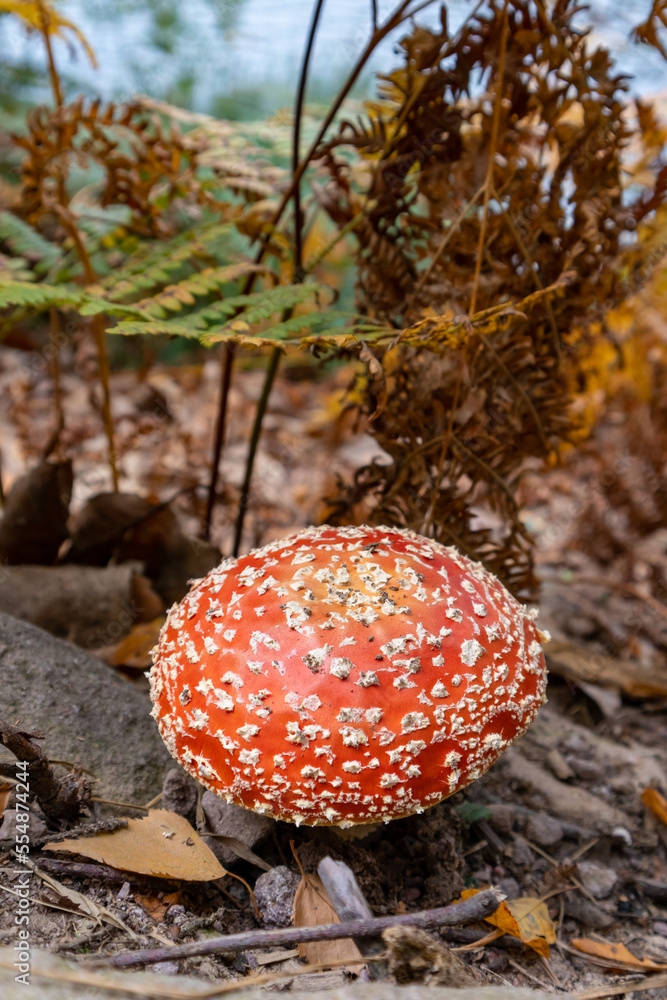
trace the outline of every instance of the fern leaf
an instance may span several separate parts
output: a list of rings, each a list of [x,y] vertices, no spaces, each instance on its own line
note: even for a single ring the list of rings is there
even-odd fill
[[[207,268],[182,280],[176,284],[169,285],[155,296],[140,300],[136,306],[147,315],[154,318],[165,318],[166,311],[179,312],[184,305],[194,305],[196,296],[207,296],[219,291],[223,286],[254,272],[266,271],[265,267],[249,262],[239,263],[215,268]]]
[[[0,308],[11,306],[24,306],[32,308],[41,308],[53,305],[64,306],[77,306],[82,298],[82,291],[66,286],[54,286],[18,281],[0,281]]]
[[[0,216],[0,240],[4,240],[14,254],[34,261],[35,271],[39,274],[43,274],[59,265],[64,260],[60,248],[47,240],[34,228],[15,215],[7,211],[1,211]]]

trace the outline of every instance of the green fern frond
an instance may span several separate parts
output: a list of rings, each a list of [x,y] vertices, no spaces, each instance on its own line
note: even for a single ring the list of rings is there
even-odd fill
[[[9,306],[24,306],[33,309],[42,309],[54,305],[63,307],[68,306],[77,306],[85,296],[81,290],[66,286],[53,286],[23,281],[8,281],[0,280],[0,308],[5,308]]]
[[[169,241],[161,244],[153,240],[141,247],[125,261],[121,268],[116,271],[102,282],[102,286],[108,290],[110,298],[117,301],[142,293],[169,282],[173,275],[196,259],[204,259],[212,257],[215,243],[229,234],[233,228],[231,223],[220,223],[216,221],[195,231],[191,230],[181,234]]]
[[[0,240],[5,241],[12,252],[16,255],[34,262],[34,269],[37,274],[44,274],[58,266],[63,261],[63,255],[60,248],[47,240],[33,227],[15,215],[7,211],[0,211]]]
[[[254,272],[265,272],[266,268],[251,262],[242,262],[215,268],[207,268],[190,276],[175,284],[169,285],[155,296],[141,300],[135,305],[147,315],[154,318],[164,318],[168,312],[180,312],[184,306],[194,305],[196,296],[207,296],[220,291],[222,287]]]

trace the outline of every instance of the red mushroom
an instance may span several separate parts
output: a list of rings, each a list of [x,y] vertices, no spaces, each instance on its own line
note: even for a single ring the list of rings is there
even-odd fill
[[[381,527],[323,527],[307,529],[236,559],[228,559],[199,582],[169,614],[159,640],[150,677],[154,716],[168,749],[195,778],[231,802],[297,824],[343,826],[389,820],[420,812],[456,792],[483,774],[505,748],[530,725],[545,697],[546,667],[534,618],[487,570],[451,549],[406,530]]]

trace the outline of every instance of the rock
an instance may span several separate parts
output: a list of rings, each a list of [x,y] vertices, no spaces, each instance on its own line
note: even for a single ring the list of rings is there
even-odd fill
[[[656,921],[653,925],[653,929],[655,933],[667,938],[667,923],[660,921]]]
[[[157,974],[173,976],[179,974],[179,964],[176,962],[163,961],[163,962],[156,963],[150,967],[153,972]]]
[[[529,816],[526,826],[526,833],[528,840],[532,841],[538,845],[544,847],[548,847],[560,842],[563,837],[563,828],[559,822],[554,818],[543,812]]]
[[[580,861],[577,866],[578,876],[586,890],[597,899],[602,899],[608,897],[618,881],[618,875],[613,869],[588,861]]]
[[[202,795],[202,805],[210,832],[220,835],[235,838],[253,850],[271,831],[275,822],[270,818],[229,803],[212,792],[208,791]],[[239,858],[228,846],[214,838],[205,838],[208,845],[222,864],[227,867],[238,862]]]
[[[592,760],[572,755],[568,757],[567,761],[577,777],[586,781],[599,781],[602,776],[600,772],[600,768],[599,764]]]
[[[38,628],[0,613],[0,675],[2,679],[2,714],[26,731],[43,731],[47,737],[39,744],[50,758],[78,763],[92,772],[99,780],[95,786],[95,794],[103,798],[140,803],[148,801],[160,791],[165,768],[171,759],[150,716],[151,705],[148,695],[120,677],[109,668],[74,645],[55,638]]]
[[[531,868],[534,862],[535,857],[528,844],[524,838],[515,834],[513,840],[511,847],[511,859],[514,864],[526,868]]]
[[[556,749],[552,749],[548,754],[546,760],[547,764],[558,779],[565,781],[574,778],[574,773],[561,753]]]
[[[163,784],[162,806],[186,818],[193,826],[195,825],[198,788],[198,783],[180,767],[174,766],[167,772]]]
[[[285,866],[277,866],[270,871],[261,875],[255,883],[254,890],[258,906],[263,917],[263,923],[265,927],[286,927],[292,924],[292,914],[294,897],[300,881],[300,875]]]
[[[521,896],[521,889],[518,882],[513,877],[505,877],[498,880],[498,886],[508,899],[515,899]]]
[[[503,803],[489,805],[491,815],[488,821],[492,828],[501,834],[508,835],[512,833],[513,827],[517,814],[515,809],[512,805]]]
[[[616,922],[616,918],[577,893],[565,893],[564,911],[567,916],[573,918],[586,927],[601,931],[607,930]]]
[[[11,841],[15,844],[17,832],[17,809],[6,809],[3,815],[0,824],[0,841]],[[41,837],[47,834],[47,828],[40,816],[36,814],[31,807],[29,811],[28,832],[31,843],[36,839]]]
[[[617,825],[632,829],[632,820],[621,810],[611,805],[577,785],[568,785],[560,781],[548,771],[522,754],[519,748],[513,747],[506,751],[500,763],[507,780],[518,788],[526,791],[529,803],[532,807],[557,815],[560,820],[591,829],[595,832],[609,834]]]

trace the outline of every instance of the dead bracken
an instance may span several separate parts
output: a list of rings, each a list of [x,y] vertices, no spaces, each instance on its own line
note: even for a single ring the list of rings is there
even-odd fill
[[[341,826],[390,820],[425,810],[481,776],[507,746],[530,725],[545,697],[546,669],[534,618],[489,572],[452,549],[396,527],[313,527],[222,564],[196,585],[179,605],[173,607],[162,631],[150,676],[154,715],[169,751],[204,785],[235,804],[296,824]],[[387,600],[387,587],[393,588],[397,600]],[[262,630],[256,627],[261,606]]]

